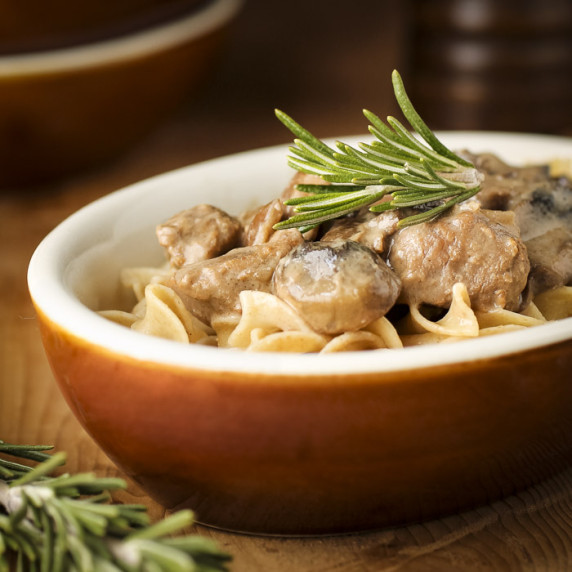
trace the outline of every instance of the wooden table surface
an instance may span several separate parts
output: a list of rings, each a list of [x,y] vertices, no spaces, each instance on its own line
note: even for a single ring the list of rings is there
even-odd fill
[[[0,189],[0,438],[8,442],[52,444],[69,454],[67,469],[71,471],[93,471],[100,475],[115,475],[119,473],[74,419],[56,386],[43,353],[36,321],[26,288],[26,268],[35,246],[55,225],[83,205],[125,185],[166,170],[224,154],[287,141],[288,135],[273,117],[273,107],[281,107],[324,136],[362,131],[360,108],[369,107],[392,112],[389,73],[401,60],[399,26],[388,27],[386,35],[371,37],[379,24],[367,16],[367,9],[380,9],[369,1],[346,22],[350,40],[359,24],[366,40],[353,47],[330,45],[333,54],[319,70],[302,57],[302,48],[290,47],[290,55],[285,55],[289,25],[295,23],[300,1],[291,3],[292,13],[284,14],[280,37],[276,40],[270,3],[252,1],[240,16],[231,44],[232,48],[212,82],[188,107],[130,152],[98,170],[31,190]],[[364,534],[313,538],[266,538],[232,534],[196,526],[196,533],[213,538],[233,556],[233,572],[426,570],[432,571],[467,570],[563,571],[572,568],[572,469],[519,494],[471,511],[436,520]],[[146,503],[154,519],[164,512],[133,484],[116,498]],[[369,82],[363,82],[363,72],[356,63],[367,52],[375,63],[376,73]],[[305,32],[317,34],[317,40],[327,42],[331,29],[306,25]],[[283,62],[280,73],[264,75],[263,67],[276,60]],[[313,89],[305,90],[301,77],[311,77]]]

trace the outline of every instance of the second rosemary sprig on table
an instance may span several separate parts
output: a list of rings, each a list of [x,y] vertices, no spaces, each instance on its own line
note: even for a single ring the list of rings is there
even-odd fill
[[[481,175],[470,162],[460,157],[442,144],[417,113],[406,92],[400,73],[393,71],[392,80],[396,100],[406,119],[419,137],[415,137],[398,119],[389,116],[386,123],[370,111],[364,109],[364,114],[370,123],[369,130],[375,139],[368,143],[359,143],[357,149],[338,140],[334,149],[317,138],[282,111],[276,110],[277,117],[296,136],[287,163],[297,171],[320,176],[327,184],[301,184],[296,187],[308,195],[287,200],[285,204],[294,206],[297,214],[277,224],[275,229],[299,228],[302,233],[326,221],[338,218],[364,207],[374,212],[397,209],[412,208],[419,211],[400,220],[400,227],[431,220],[453,206],[475,195],[480,188]]]
[[[51,447],[8,444],[0,440],[0,453],[19,459],[33,460],[40,463],[34,467],[0,457],[0,572],[8,572],[12,556],[19,570],[54,572],[221,572],[229,569],[226,565],[230,558],[208,539],[191,534],[171,538],[171,534],[179,533],[193,522],[192,511],[182,510],[154,524],[150,523],[145,506],[111,503],[110,491],[126,488],[126,482],[117,478],[100,478],[90,473],[52,475],[53,471],[65,462],[65,453],[49,455],[44,452]]]

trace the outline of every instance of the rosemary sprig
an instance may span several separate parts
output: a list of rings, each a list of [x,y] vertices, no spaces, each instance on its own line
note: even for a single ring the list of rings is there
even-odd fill
[[[288,158],[288,165],[304,173],[318,175],[330,185],[298,185],[297,188],[308,195],[284,201],[288,205],[293,205],[297,214],[275,225],[274,229],[299,228],[302,233],[311,229],[323,222],[341,217],[365,206],[374,212],[397,209],[412,208],[420,212],[400,219],[400,227],[431,220],[454,205],[471,197],[479,191],[482,177],[472,164],[457,155],[442,144],[417,113],[406,92],[400,74],[394,69],[392,80],[395,97],[404,117],[419,137],[415,137],[397,118],[389,116],[386,123],[370,111],[362,111],[370,123],[369,131],[375,139],[369,143],[359,143],[357,149],[338,140],[333,148],[317,138],[282,111],[276,109],[276,116],[296,136]]]
[[[127,486],[124,480],[116,478],[99,478],[90,473],[51,476],[55,468],[65,463],[65,453],[48,454],[44,452],[51,447],[41,446],[13,445],[0,441],[0,453],[41,463],[33,467],[0,457],[0,572],[8,572],[12,556],[18,569],[42,572],[119,572],[214,572],[228,570],[226,563],[231,559],[212,542],[197,535],[170,537],[193,523],[193,512],[182,510],[155,524],[150,524],[145,505],[110,504],[110,492]]]

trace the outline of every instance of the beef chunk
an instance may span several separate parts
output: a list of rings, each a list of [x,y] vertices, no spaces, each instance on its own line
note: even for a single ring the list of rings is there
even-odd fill
[[[565,177],[551,177],[548,166],[511,167],[493,155],[483,154],[469,157],[485,175],[481,190],[477,196],[484,208],[514,211],[522,239],[527,248],[531,266],[529,281],[528,294],[532,296],[548,289],[572,283],[572,265],[570,252],[572,241],[572,189],[570,181]]]
[[[526,244],[531,265],[531,269],[529,277],[529,284],[530,294],[534,295],[550,289],[572,283],[572,233],[565,228],[557,227],[528,240]]]
[[[450,305],[453,285],[459,281],[466,285],[473,308],[479,310],[493,310],[498,307],[517,311],[521,302],[521,294],[526,286],[528,273],[530,268],[526,249],[519,236],[518,228],[513,224],[508,224],[513,216],[508,213],[501,213],[507,220],[499,221],[498,214],[493,212],[490,217],[474,201],[461,206],[453,207],[452,211],[433,221],[403,228],[394,235],[389,258],[390,264],[402,281],[402,298],[405,303],[419,304],[423,303],[445,308]]]
[[[184,265],[213,258],[228,251],[236,245],[240,237],[241,225],[238,220],[219,209],[213,206],[202,204],[176,214],[165,222],[157,227],[156,232],[159,243],[165,248],[172,267],[179,268]]]
[[[296,185],[303,184],[317,184],[322,185],[327,184],[320,176],[297,172],[292,178],[287,186],[282,193],[280,198],[282,202],[292,198],[303,196],[307,196],[307,193],[300,191],[296,188]],[[284,218],[288,218],[296,214],[293,206],[284,206],[285,211],[284,214]]]
[[[519,196],[531,189],[546,184],[549,177],[549,168],[545,165],[538,166],[516,167],[509,165],[493,154],[486,153],[477,155],[468,155],[467,157],[484,176],[480,191],[477,196],[483,208],[495,210],[509,210],[514,198]]]
[[[529,285],[530,294],[534,295],[549,289],[572,283],[572,189],[567,179],[553,180],[549,187],[544,186],[531,189],[512,199],[510,206],[516,216],[523,240],[527,248],[531,266]]]
[[[379,254],[387,253],[390,242],[390,237],[397,229],[397,225],[401,217],[400,213],[396,210],[383,212],[379,214],[373,213],[367,208],[359,211],[356,215],[352,215],[336,220],[332,225],[324,234],[321,240],[328,241],[340,239],[355,241],[370,248]]]
[[[274,231],[273,226],[282,220],[285,207],[279,199],[275,199],[251,214],[245,227],[241,243],[244,246],[251,246],[268,242],[275,233],[281,231]]]
[[[298,230],[282,231],[278,239],[266,244],[236,248],[225,254],[216,258],[183,266],[172,275],[168,284],[181,298],[189,310],[203,322],[210,324],[212,317],[231,314],[236,315],[241,313],[239,293],[244,290],[257,290],[270,293],[272,275],[280,259],[303,240]]]

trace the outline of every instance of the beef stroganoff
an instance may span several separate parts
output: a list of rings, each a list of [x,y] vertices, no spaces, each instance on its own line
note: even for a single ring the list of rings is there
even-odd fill
[[[296,136],[287,163],[297,172],[280,197],[253,211],[233,215],[211,205],[198,205],[175,215],[157,227],[157,239],[165,249],[167,261],[162,269],[125,269],[122,284],[132,289],[137,301],[131,312],[107,311],[103,315],[138,331],[179,341],[254,351],[327,352],[400,348],[413,345],[451,342],[526,328],[572,315],[572,185],[566,173],[550,171],[549,165],[514,167],[492,154],[456,153],[444,146],[415,111],[397,71],[392,72],[392,81],[397,102],[417,137],[391,115],[386,122],[364,109],[374,139],[355,148],[339,141],[331,148],[278,109],[275,115]]]
[[[101,314],[136,331],[177,341],[252,351],[327,352],[384,349],[432,343],[448,343],[535,326],[572,315],[572,184],[562,172],[553,176],[548,166],[513,167],[491,154],[467,154],[483,174],[481,189],[473,198],[455,206],[434,220],[400,228],[398,223],[409,212],[392,210],[376,213],[363,208],[303,233],[296,229],[275,229],[276,224],[293,214],[285,201],[299,194],[298,185],[317,182],[317,176],[297,173],[280,197],[258,209],[235,216],[209,205],[199,205],[177,214],[157,227],[158,240],[165,250],[167,261],[161,268],[126,268],[120,281],[136,297],[134,307],[128,311],[108,310]]]

